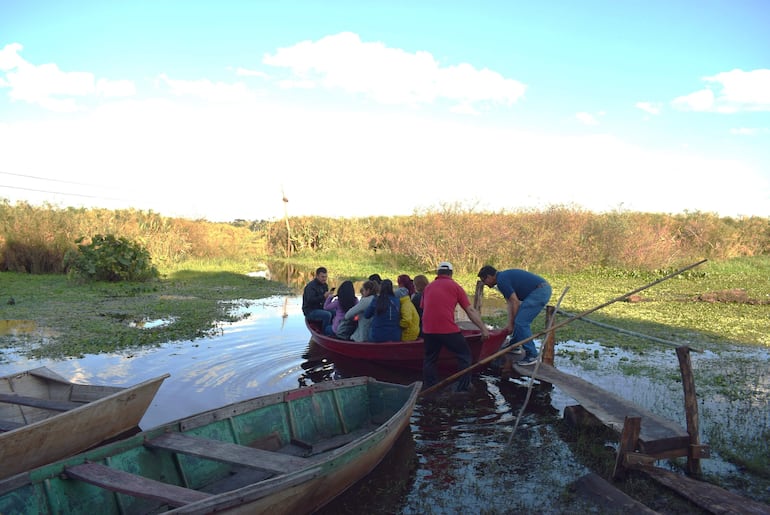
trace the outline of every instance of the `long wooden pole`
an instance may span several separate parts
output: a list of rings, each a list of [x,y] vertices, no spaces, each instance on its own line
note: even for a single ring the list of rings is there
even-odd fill
[[[614,303],[625,299],[637,293],[685,272],[708,261],[706,258],[702,260],[671,273],[650,283],[623,294],[595,307],[586,310],[550,327],[546,331],[542,331],[533,335],[510,346],[500,350],[484,359],[473,364],[469,367],[454,374],[434,385],[422,391],[419,396],[424,396],[444,387],[451,383],[463,375],[470,372],[475,369],[487,364],[515,348],[519,347],[526,343],[544,335],[549,331],[555,330],[596,311]]]

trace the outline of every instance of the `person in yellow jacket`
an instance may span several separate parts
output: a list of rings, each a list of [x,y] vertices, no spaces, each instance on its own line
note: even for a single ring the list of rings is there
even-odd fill
[[[400,302],[400,326],[402,329],[402,341],[410,341],[415,340],[419,337],[420,329],[420,317],[408,293],[407,289],[402,287],[397,289],[395,293]]]

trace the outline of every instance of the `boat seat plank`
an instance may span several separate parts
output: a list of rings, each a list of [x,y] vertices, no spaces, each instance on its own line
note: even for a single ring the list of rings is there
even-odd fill
[[[11,431],[18,428],[23,427],[25,424],[8,420],[4,420],[0,419],[0,432],[4,432]]]
[[[64,468],[67,476],[113,491],[134,496],[160,501],[172,506],[178,507],[208,498],[210,494],[158,481],[115,469],[96,463],[85,463],[80,465]]]
[[[82,404],[66,401],[59,401],[19,395],[0,393],[0,402],[27,406],[55,411],[59,411],[64,412],[82,406]]]
[[[324,439],[312,445],[312,453],[317,454],[341,447],[353,441],[370,433],[378,427],[374,424],[370,424],[365,427],[351,432]]]
[[[162,449],[233,464],[251,467],[278,473],[286,473],[307,467],[311,463],[304,458],[289,455],[277,452],[263,450],[225,442],[195,437],[176,432],[169,432],[147,441],[145,445],[149,447]]]
[[[74,384],[70,396],[70,401],[77,402],[86,403],[95,401],[116,393],[122,392],[126,388],[118,387],[95,385],[86,385]]]

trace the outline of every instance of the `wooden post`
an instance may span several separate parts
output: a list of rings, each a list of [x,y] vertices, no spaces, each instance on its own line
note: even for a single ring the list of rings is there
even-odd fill
[[[481,314],[481,310],[483,298],[484,283],[480,280],[477,280],[476,287],[474,297],[473,308]]]
[[[624,425],[620,439],[616,458],[616,462],[613,474],[613,479],[622,479],[625,475],[625,467],[626,454],[636,451],[641,425],[641,417],[633,417],[625,416]]]
[[[555,314],[555,310],[554,306],[549,305],[546,306],[545,325],[547,332],[543,341],[541,352],[542,354],[542,362],[549,365],[553,366],[554,362],[555,346],[555,339],[554,330],[548,329],[553,325],[553,321]]]
[[[282,186],[282,200],[284,204],[284,217],[287,233],[287,247],[286,256],[291,258],[291,232],[288,214],[287,205],[289,201],[284,192]]]
[[[701,448],[699,438],[699,421],[697,401],[689,351],[688,346],[681,346],[676,349],[677,356],[679,361],[684,392],[684,402],[687,428],[690,438],[690,448],[688,449],[687,470],[687,474],[699,477],[701,473],[700,452],[697,450]]]

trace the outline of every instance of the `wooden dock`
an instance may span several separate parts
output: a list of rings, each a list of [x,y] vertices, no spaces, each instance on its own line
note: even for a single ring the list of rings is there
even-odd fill
[[[641,417],[640,431],[636,449],[647,455],[661,456],[666,458],[687,456],[690,443],[690,436],[686,430],[674,422],[661,417],[611,392],[604,390],[582,378],[565,373],[545,363],[541,363],[534,378],[557,386],[606,426],[621,434],[625,424],[626,417]],[[532,376],[535,367],[514,365],[512,369],[522,376]]]
[[[609,427],[620,435],[612,479],[621,479],[629,469],[638,470],[710,512],[717,514],[770,514],[770,505],[748,499],[711,484],[653,466],[657,460],[681,457],[687,457],[686,474],[695,477],[701,477],[700,459],[710,458],[710,447],[700,443],[697,399],[688,346],[676,347],[682,378],[687,429],[634,403],[576,376],[560,371],[553,367],[555,351],[555,329],[568,322],[553,324],[556,308],[549,305],[546,309],[546,328],[541,347],[541,361],[538,365],[522,366],[513,363],[512,356],[503,350],[487,359],[504,357],[505,362],[501,371],[502,376],[514,374],[533,378],[555,386],[577,401],[578,406],[566,406],[564,416],[578,422],[591,422]],[[615,489],[610,483],[591,473],[576,482],[576,488],[618,513],[655,513]],[[478,281],[474,307],[479,310],[484,284]],[[573,317],[577,318],[618,300],[626,298],[628,294]],[[525,340],[515,346],[521,346]]]

